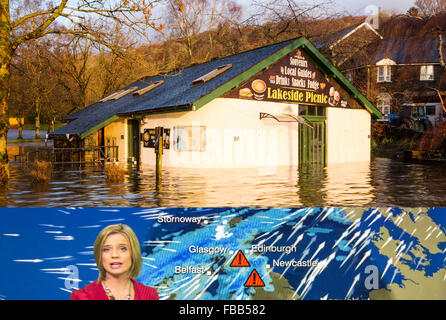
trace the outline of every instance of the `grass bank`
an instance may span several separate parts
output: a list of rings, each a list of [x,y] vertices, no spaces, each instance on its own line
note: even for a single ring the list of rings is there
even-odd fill
[[[7,143],[18,143],[35,142],[41,142],[45,140],[45,138],[35,139],[36,138],[32,139],[13,139],[7,140]]]
[[[34,130],[36,129],[35,124],[24,124],[23,129],[24,130]],[[39,129],[42,130],[48,131],[49,124],[41,124]],[[60,123],[56,123],[55,126],[55,131],[66,124]]]

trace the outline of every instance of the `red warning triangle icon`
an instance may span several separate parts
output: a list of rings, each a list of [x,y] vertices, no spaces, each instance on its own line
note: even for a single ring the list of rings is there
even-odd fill
[[[245,256],[241,250],[239,250],[235,256],[230,266],[233,267],[250,267],[250,265],[248,261]]]
[[[265,285],[263,281],[256,270],[255,268],[250,275],[248,279],[245,283],[245,287],[264,287]]]

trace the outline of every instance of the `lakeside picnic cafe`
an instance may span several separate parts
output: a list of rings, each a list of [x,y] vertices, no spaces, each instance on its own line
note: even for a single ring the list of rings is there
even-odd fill
[[[160,75],[143,78],[87,107],[80,111],[66,117],[67,124],[50,134],[49,138],[54,139],[55,148],[77,148],[100,147],[106,150],[115,150],[111,160],[123,163],[131,161],[147,165],[155,165],[157,148],[162,140],[162,167],[190,167],[213,168],[258,167],[300,165],[322,165],[337,163],[371,161],[371,117],[381,118],[381,113],[304,37],[267,46]]]

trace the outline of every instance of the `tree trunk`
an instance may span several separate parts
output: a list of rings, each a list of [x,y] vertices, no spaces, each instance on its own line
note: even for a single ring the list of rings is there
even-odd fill
[[[443,40],[443,30],[439,29],[438,32],[438,52],[440,64],[446,71],[446,61],[443,55],[443,45],[444,41]]]
[[[18,139],[23,139],[22,133],[23,129],[23,125],[20,116],[18,119],[17,117],[18,125]]]
[[[9,128],[8,107],[7,102],[9,94],[9,63],[5,62],[2,56],[3,49],[0,44],[0,56],[2,61],[0,63],[0,164],[4,164],[8,162],[7,150],[6,147],[7,133]]]
[[[35,123],[35,138],[38,139],[40,138],[40,112],[37,108],[36,112]]]
[[[48,133],[53,132],[54,130],[54,117],[51,117],[51,118],[48,128]]]
[[[6,176],[2,173],[8,172],[7,164],[8,160],[7,149],[6,145],[7,139],[7,133],[9,128],[8,107],[7,101],[9,96],[10,76],[10,64],[12,56],[12,48],[10,38],[11,31],[9,9],[9,0],[0,0],[0,172],[0,176],[2,177]],[[1,178],[0,184],[8,182],[3,178]]]
[[[40,102],[37,98],[35,108],[36,115],[35,118],[35,137],[36,139],[40,139]]]

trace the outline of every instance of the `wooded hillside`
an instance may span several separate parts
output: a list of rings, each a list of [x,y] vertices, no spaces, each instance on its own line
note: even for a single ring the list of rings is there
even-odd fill
[[[203,14],[206,8],[202,7],[202,12],[188,12],[187,4],[204,3],[210,6],[213,2],[209,0],[191,0],[187,1],[169,0],[171,7],[167,8],[165,25],[157,36],[159,40],[150,44],[139,45],[125,30],[118,27],[114,30],[116,43],[128,48],[122,53],[114,53],[98,47],[92,42],[85,39],[70,36],[48,39],[30,41],[20,48],[14,58],[11,73],[11,92],[9,102],[11,116],[24,117],[28,120],[40,115],[42,122],[50,123],[52,119],[59,120],[70,113],[81,109],[135,80],[145,76],[159,74],[230,55],[273,43],[301,36],[305,36],[313,42],[326,43],[341,30],[360,24],[366,17],[304,15],[302,8],[286,11],[265,9],[263,19],[253,19],[240,22],[241,8],[231,1],[225,1],[227,6],[211,20],[198,21],[196,15]],[[432,17],[410,17],[406,15],[387,16],[381,15],[379,31],[385,40],[394,39],[436,37],[437,28],[446,28],[446,12]],[[198,23],[206,23],[212,28],[202,32],[203,27],[197,28]],[[376,42],[369,49],[377,51]]]

